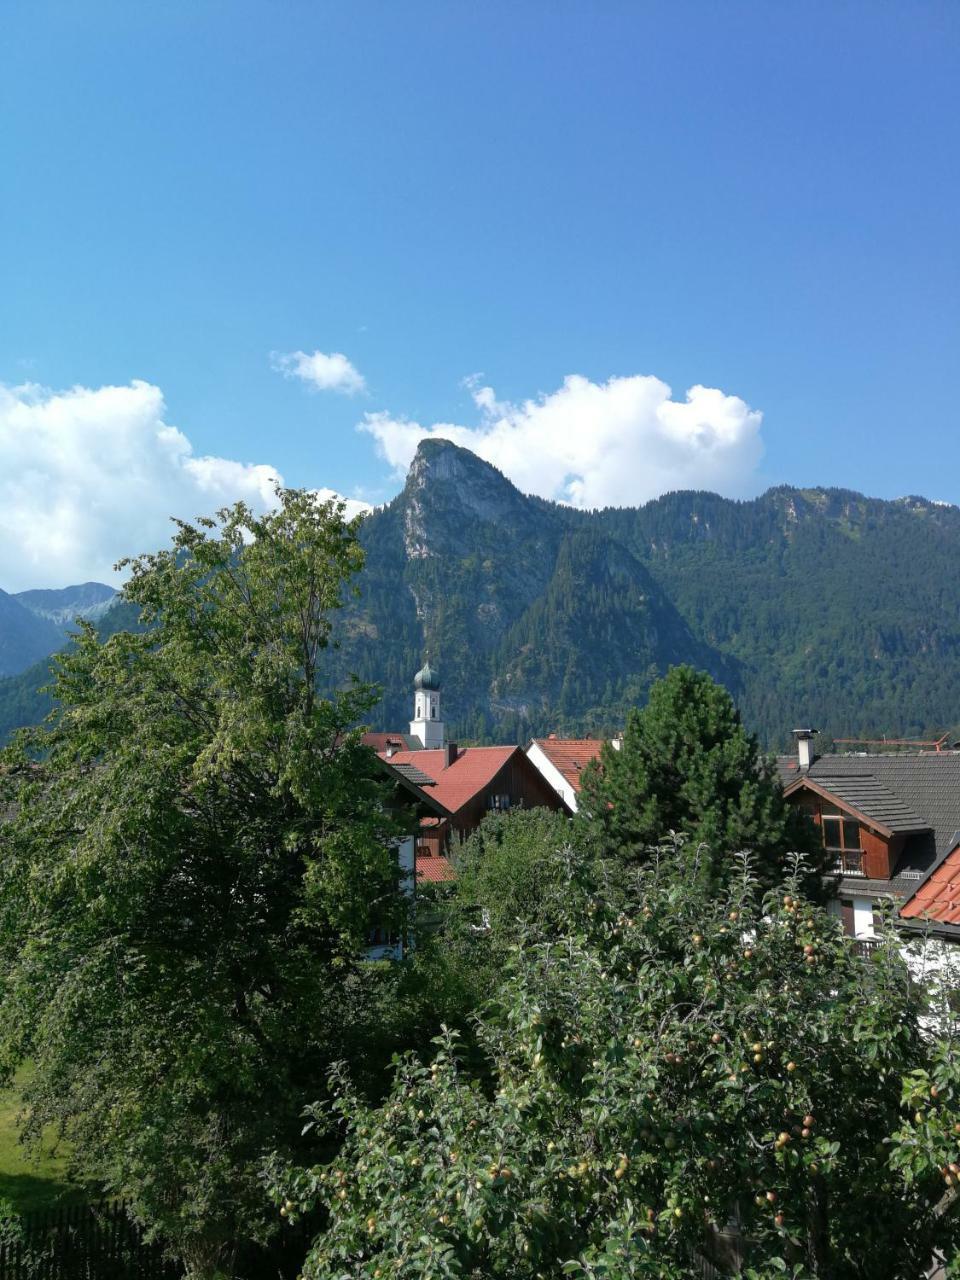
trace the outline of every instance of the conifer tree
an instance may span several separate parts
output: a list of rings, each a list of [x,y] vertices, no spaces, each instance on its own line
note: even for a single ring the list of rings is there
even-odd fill
[[[604,745],[599,762],[584,770],[579,821],[601,840],[604,850],[629,864],[643,862],[664,832],[682,834],[692,849],[705,844],[711,857],[696,861],[715,880],[726,881],[732,853],[748,849],[754,857],[758,872],[768,883],[776,880],[790,851],[807,853],[813,887],[822,856],[804,819],[785,803],[772,761],[762,758],[756,739],[745,730],[730,694],[707,674],[679,665],[653,686],[646,707],[629,712],[621,746]]]

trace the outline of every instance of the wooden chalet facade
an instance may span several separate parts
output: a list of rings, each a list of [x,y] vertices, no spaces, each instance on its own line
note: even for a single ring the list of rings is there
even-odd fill
[[[417,841],[416,860],[418,882],[451,879],[454,873],[447,857],[453,847],[477,828],[488,813],[514,809],[542,807],[570,814],[571,809],[530,761],[520,746],[460,748],[453,742],[437,750],[395,751],[387,758],[394,768],[413,768],[432,781],[431,796],[448,811],[449,817],[425,817],[421,823]]]
[[[818,828],[824,848],[832,854],[837,894],[830,908],[840,915],[846,932],[868,945],[875,935],[876,913],[884,902],[896,904],[902,928],[929,927],[929,919],[911,903],[923,887],[960,845],[960,751],[874,753],[814,756],[802,740],[799,757],[781,757],[778,764],[786,800],[802,810]]]

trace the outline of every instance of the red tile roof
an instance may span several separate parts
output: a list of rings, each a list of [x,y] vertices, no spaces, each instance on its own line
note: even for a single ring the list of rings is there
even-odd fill
[[[905,918],[929,918],[940,923],[960,926],[960,843],[942,861],[901,908],[900,915]]]
[[[583,738],[583,739],[550,737],[532,740],[573,788],[579,792],[581,771],[590,762],[599,758],[603,743],[602,739]]]
[[[467,747],[459,749],[456,760],[448,767],[446,749],[438,749],[395,752],[390,758],[390,764],[412,764],[435,780],[436,786],[429,793],[454,815],[490,783],[514,754],[522,750],[516,746],[492,747]]]
[[[418,852],[416,858],[416,877],[418,881],[436,883],[450,881],[455,879],[455,871],[447,858],[441,855],[422,854]]]

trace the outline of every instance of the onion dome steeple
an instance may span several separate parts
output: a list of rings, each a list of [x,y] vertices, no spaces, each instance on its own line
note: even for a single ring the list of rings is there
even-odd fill
[[[424,665],[416,674],[414,678],[414,686],[415,690],[439,691],[440,686],[438,674],[430,667],[429,660],[427,660]]]
[[[430,666],[429,661],[425,661],[424,665],[416,674],[414,681],[414,717],[410,725],[410,735],[419,739],[422,747],[429,749],[442,748],[445,743],[445,728],[441,717],[440,702],[440,683],[438,674]]]

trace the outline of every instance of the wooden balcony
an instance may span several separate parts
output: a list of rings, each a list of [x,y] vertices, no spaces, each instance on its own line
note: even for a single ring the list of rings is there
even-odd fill
[[[837,873],[847,876],[865,876],[863,850],[856,850],[846,849],[844,850],[830,850],[835,856],[834,869]]]

